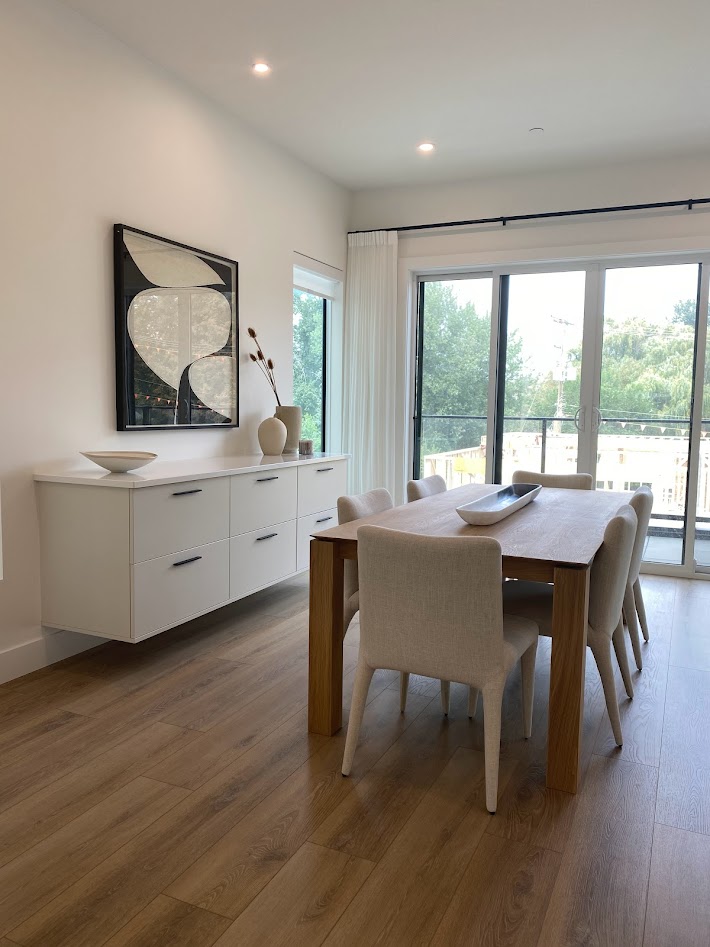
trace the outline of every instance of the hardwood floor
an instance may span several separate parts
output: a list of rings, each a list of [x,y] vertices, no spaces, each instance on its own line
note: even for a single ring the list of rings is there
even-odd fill
[[[710,946],[710,668],[707,643],[710,583],[643,577],[652,638],[644,648],[644,671],[634,674],[635,699],[627,702],[618,680],[625,745],[615,748],[593,659],[587,660],[581,791],[576,797],[545,788],[546,724],[550,670],[550,643],[542,639],[538,653],[533,737],[523,741],[518,674],[511,676],[504,703],[498,814],[490,817],[484,806],[482,715],[467,719],[465,688],[453,685],[450,717],[441,715],[438,682],[412,677],[406,714],[399,714],[399,675],[380,671],[373,680],[352,777],[340,776],[345,731],[332,738],[307,733],[307,583],[296,579],[138,646],[110,643],[0,687],[0,945],[42,947],[183,947],[431,945],[667,947]],[[346,638],[344,693],[348,707],[357,653],[356,625]]]

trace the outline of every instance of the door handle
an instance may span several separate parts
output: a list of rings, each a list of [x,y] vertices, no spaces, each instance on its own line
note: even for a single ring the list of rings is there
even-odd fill
[[[196,494],[203,492],[201,487],[194,489],[190,489],[173,493],[172,496],[186,496]]]
[[[275,537],[279,534],[275,532],[273,533],[261,536],[256,538],[256,541],[262,541],[270,539]]]
[[[324,468],[319,468],[318,467],[317,472],[328,472],[333,470],[335,468],[331,467],[328,467]]]
[[[604,419],[602,413],[598,407],[594,406],[592,409],[593,414],[592,417],[592,431],[599,431],[600,426]]]
[[[266,482],[273,481],[279,479],[278,475],[273,475],[275,476],[271,476],[262,478],[257,478],[256,483],[262,482]]]
[[[582,433],[585,429],[586,423],[586,407],[582,406],[575,411],[574,420],[575,428]]]

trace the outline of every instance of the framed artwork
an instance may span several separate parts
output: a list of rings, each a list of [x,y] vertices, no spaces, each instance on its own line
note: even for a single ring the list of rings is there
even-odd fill
[[[114,229],[115,305],[117,393],[117,426],[119,430],[202,428],[238,425],[238,266],[237,262],[116,223]]]

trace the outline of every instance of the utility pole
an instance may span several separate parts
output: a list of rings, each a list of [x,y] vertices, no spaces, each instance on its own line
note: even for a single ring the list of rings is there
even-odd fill
[[[564,417],[564,382],[570,378],[570,370],[568,353],[567,338],[568,329],[573,326],[573,322],[564,318],[551,315],[549,319],[560,327],[559,340],[553,347],[559,351],[558,361],[553,373],[553,380],[558,382],[557,402],[555,412],[556,418]],[[556,434],[560,434],[562,422],[558,420],[553,422],[552,431]]]

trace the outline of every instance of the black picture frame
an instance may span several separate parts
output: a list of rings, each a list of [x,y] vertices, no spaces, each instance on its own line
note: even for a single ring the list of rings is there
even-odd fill
[[[122,431],[208,429],[239,426],[239,338],[238,265],[236,261],[122,224],[114,224],[114,267],[117,430]]]

